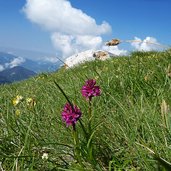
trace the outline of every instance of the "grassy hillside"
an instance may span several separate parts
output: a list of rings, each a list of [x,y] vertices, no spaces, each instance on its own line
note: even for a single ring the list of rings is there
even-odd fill
[[[45,171],[65,170],[76,171],[107,170],[111,171],[116,170],[150,170],[170,170],[171,154],[171,113],[170,109],[171,103],[171,50],[164,52],[134,52],[130,57],[119,57],[104,61],[100,61],[88,62],[72,69],[67,70],[63,68],[56,73],[48,74],[42,74],[28,80],[13,84],[0,86],[0,162],[0,170],[12,171],[22,171],[26,170]],[[77,148],[74,143],[72,126],[67,127],[61,118],[61,112],[64,106],[67,101],[63,94],[55,84],[54,81],[60,86],[72,103],[77,105],[82,110],[81,122],[76,123],[76,130],[78,137]],[[92,118],[89,117],[89,104],[81,94],[81,89],[87,79],[95,79],[98,85],[101,89],[101,96],[92,98],[91,110]],[[87,140],[85,137],[83,127],[81,123],[89,133]],[[17,104],[16,97],[22,96]],[[77,157],[74,150],[78,150]],[[91,131],[89,128],[91,121]]]

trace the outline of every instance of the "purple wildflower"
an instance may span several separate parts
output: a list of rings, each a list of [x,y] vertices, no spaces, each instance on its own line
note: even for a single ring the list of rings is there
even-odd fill
[[[71,106],[71,105],[70,103],[66,103],[62,112],[62,120],[65,121],[67,126],[72,125],[73,127],[74,128],[77,121],[81,116],[82,114],[81,110],[75,105]]]
[[[92,97],[96,96],[100,96],[101,92],[100,87],[99,86],[95,86],[96,82],[96,80],[92,79],[88,80],[87,80],[85,84],[82,88],[81,90],[82,94],[86,99],[91,101]]]

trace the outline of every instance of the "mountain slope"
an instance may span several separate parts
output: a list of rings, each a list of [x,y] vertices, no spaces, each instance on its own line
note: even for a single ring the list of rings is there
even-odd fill
[[[0,77],[5,79],[4,82],[6,79],[7,84],[9,80],[9,82],[19,81],[30,78],[31,77],[36,75],[36,73],[32,71],[20,66],[18,66],[8,69],[5,70],[0,72]]]
[[[0,75],[0,84],[12,83],[10,82],[12,81],[10,81],[5,77]]]
[[[22,170],[29,170],[30,168],[34,170],[85,170],[89,171],[94,170],[138,170],[166,170],[163,165],[171,163],[171,153],[170,149],[171,139],[171,72],[171,50],[164,52],[137,52],[133,53],[128,57],[118,57],[103,61],[96,60],[82,64],[70,69],[61,68],[58,72],[38,75],[34,78],[10,85],[0,86],[0,124],[2,129],[0,129],[0,160],[3,161],[2,166],[3,170],[11,170],[16,167]],[[82,113],[80,120],[76,123],[75,127],[70,126],[66,128],[66,124],[61,117],[61,113],[68,100],[72,103],[78,106]],[[87,79],[96,79],[96,86],[100,86],[101,92],[101,96],[93,97],[91,102],[86,100],[81,93],[81,89]],[[12,103],[18,96],[22,96],[22,101],[17,102],[17,105]],[[54,81],[60,86],[63,92],[59,90]],[[79,158],[75,157],[75,148]],[[66,112],[74,112],[72,108]],[[16,163],[14,157],[18,157]],[[29,98],[31,103],[27,104]],[[64,94],[69,98],[67,100]],[[20,150],[22,154],[19,156]],[[79,164],[80,159],[82,163]]]
[[[30,60],[26,59],[24,63],[21,64],[22,67],[23,65],[23,67],[33,71],[37,73],[46,72],[52,72],[58,70],[60,68],[61,62],[57,62],[53,63],[51,62],[35,61]]]
[[[56,70],[60,68],[61,62],[56,59],[53,63],[53,61],[51,62],[47,60],[46,61],[42,55],[42,59],[38,60],[39,61],[34,61],[29,59],[20,57],[9,53],[4,52],[0,52],[0,71],[11,68],[15,66],[23,66],[23,67],[38,73],[45,72],[51,72]],[[47,56],[46,58],[48,58]]]
[[[0,65],[4,65],[5,63],[9,63],[16,58],[18,57],[16,56],[8,53],[2,52],[0,52]]]

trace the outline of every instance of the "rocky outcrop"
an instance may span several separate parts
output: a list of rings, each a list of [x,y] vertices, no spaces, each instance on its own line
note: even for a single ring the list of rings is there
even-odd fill
[[[110,56],[108,52],[106,51],[97,51],[93,53],[93,57],[96,59],[104,61],[105,60],[110,58]]]
[[[103,61],[110,58],[111,56],[115,56],[115,55],[109,52],[101,50],[86,50],[88,51],[81,52],[71,56],[66,59],[64,63],[65,63],[64,67],[66,68],[70,68],[82,63],[86,62],[87,61],[97,60],[101,60]]]

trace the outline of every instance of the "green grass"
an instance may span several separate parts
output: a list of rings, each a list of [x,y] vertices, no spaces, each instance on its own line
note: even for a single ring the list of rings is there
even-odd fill
[[[128,57],[118,57],[105,61],[100,61],[88,62],[72,69],[65,70],[63,67],[57,73],[45,74],[41,74],[28,80],[8,85],[0,85],[0,93],[0,170],[13,171],[26,171],[24,170],[47,171],[66,170],[73,171],[110,170],[108,171],[119,170],[147,170],[151,171],[160,170],[169,170],[166,165],[171,166],[166,162],[171,162],[171,108],[171,50],[163,52],[134,52]],[[89,78],[96,79],[97,83],[101,88],[102,92],[101,96],[93,98],[93,111],[92,128],[101,123],[96,129],[93,137],[94,155],[98,164],[98,169],[94,166],[92,162],[83,157],[83,166],[79,165],[73,157],[73,138],[71,133],[72,127],[67,128],[61,119],[61,112],[66,101],[60,90],[55,86],[54,81],[58,83],[72,102],[80,107],[82,111],[82,121],[86,126],[88,111],[88,106],[86,101],[81,95],[80,90],[84,83]],[[84,148],[85,145],[80,124],[76,124],[79,134],[79,138],[82,143],[80,148]],[[18,95],[23,96],[23,100],[18,105],[14,106],[12,100]],[[36,106],[28,106],[26,102],[26,98],[32,98],[36,101]],[[42,159],[43,153],[48,153],[48,159]],[[21,111],[18,116],[15,111]]]

